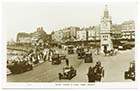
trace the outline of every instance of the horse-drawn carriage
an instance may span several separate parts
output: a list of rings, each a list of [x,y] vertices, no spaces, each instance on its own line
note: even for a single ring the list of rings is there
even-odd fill
[[[127,79],[133,79],[131,80],[135,81],[135,64],[136,63],[132,62],[130,64],[129,70],[124,72],[124,78]]]
[[[99,81],[100,82],[102,77],[104,77],[104,70],[100,63],[101,62],[97,62],[95,66],[93,67],[89,67],[88,74],[87,73],[88,78],[88,82],[94,82]]]
[[[67,79],[71,80],[75,75],[76,77],[76,70],[71,66],[72,67],[67,66],[63,68],[63,73],[58,73],[59,79],[59,80],[63,79]]]

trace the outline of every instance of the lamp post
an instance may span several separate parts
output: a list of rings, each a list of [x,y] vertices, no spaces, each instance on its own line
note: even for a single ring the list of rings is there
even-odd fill
[[[88,46],[88,29],[86,29],[86,46]]]

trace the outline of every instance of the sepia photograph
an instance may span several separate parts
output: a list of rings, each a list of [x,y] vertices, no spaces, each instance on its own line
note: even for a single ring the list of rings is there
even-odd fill
[[[136,23],[137,13],[137,2],[91,2],[93,3],[87,2],[83,3],[79,2],[72,2],[68,3],[64,2],[55,2],[51,3],[47,2],[4,2],[2,5],[3,14],[3,18],[2,22],[5,33],[6,51],[5,67],[6,71],[5,70],[6,83],[45,83],[49,84],[53,83],[57,83],[58,87],[62,83],[81,83],[90,84],[97,85],[95,84],[118,83],[128,83],[132,86],[136,84],[137,80],[136,76],[137,72],[134,70],[136,69],[135,44]]]

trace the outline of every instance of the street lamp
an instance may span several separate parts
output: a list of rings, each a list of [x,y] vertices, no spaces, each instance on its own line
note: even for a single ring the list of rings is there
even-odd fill
[[[86,46],[88,46],[88,29],[84,29],[86,30]]]

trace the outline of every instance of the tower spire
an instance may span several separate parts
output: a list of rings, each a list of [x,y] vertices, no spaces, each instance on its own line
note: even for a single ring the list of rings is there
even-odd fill
[[[104,16],[104,17],[108,18],[109,16],[108,6],[106,5],[105,4]]]

